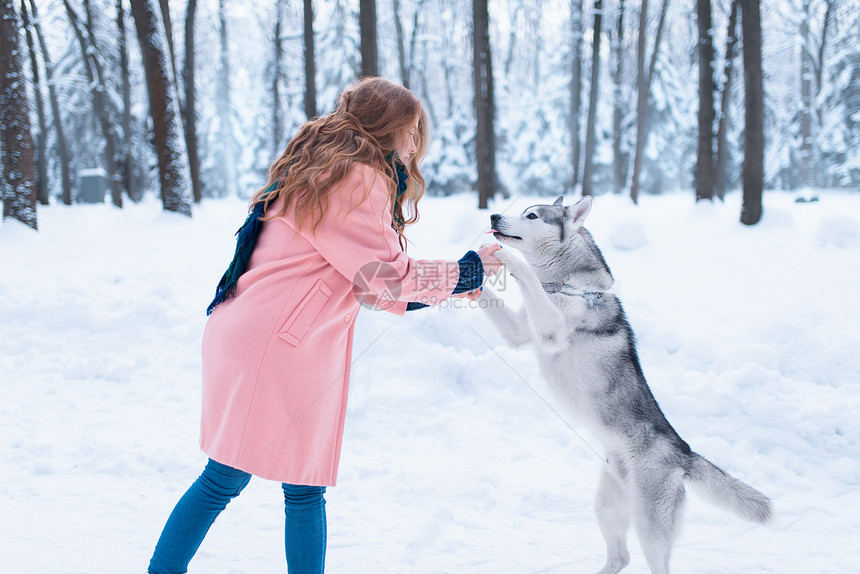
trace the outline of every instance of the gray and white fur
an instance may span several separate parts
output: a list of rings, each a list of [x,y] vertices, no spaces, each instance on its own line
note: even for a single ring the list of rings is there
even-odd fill
[[[636,349],[634,335],[618,298],[609,291],[614,280],[600,250],[583,223],[591,208],[591,197],[585,197],[573,206],[563,206],[561,197],[552,205],[534,205],[517,217],[491,215],[494,236],[500,244],[518,249],[525,262],[506,248],[494,253],[522,288],[523,305],[517,314],[508,310],[489,287],[479,297],[494,304],[481,304],[508,344],[516,348],[531,343],[538,357],[540,372],[552,391],[579,423],[593,431],[605,449],[605,462],[595,501],[596,515],[607,546],[607,562],[598,574],[616,574],[630,562],[626,532],[633,524],[652,574],[668,574],[670,554],[688,485],[714,503],[744,519],[759,523],[767,522],[774,512],[767,496],[727,474],[691,449],[666,419],[645,380]]]

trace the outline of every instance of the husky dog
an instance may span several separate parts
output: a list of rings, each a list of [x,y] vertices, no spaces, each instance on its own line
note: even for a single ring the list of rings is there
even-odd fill
[[[605,448],[605,462],[596,497],[595,512],[607,546],[607,562],[598,574],[615,574],[628,564],[627,529],[633,523],[652,574],[668,574],[670,554],[687,484],[724,509],[756,523],[766,523],[772,516],[771,502],[765,495],[727,474],[691,449],[666,419],[647,384],[639,362],[633,333],[618,298],[609,291],[614,281],[603,255],[582,223],[592,207],[590,196],[571,206],[564,207],[560,196],[553,205],[536,205],[525,210],[519,217],[491,215],[492,231],[498,243],[518,249],[526,262],[504,249],[493,252],[522,287],[523,307],[518,314],[511,313],[487,287],[478,299],[495,303],[482,305],[506,341],[514,347],[532,343],[539,361],[540,372],[554,393],[581,424],[595,433]]]

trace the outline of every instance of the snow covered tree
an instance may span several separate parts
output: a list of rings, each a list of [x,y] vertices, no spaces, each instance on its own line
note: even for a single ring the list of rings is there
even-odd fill
[[[55,66],[49,52],[39,19],[35,0],[29,0],[32,16],[32,23],[42,56],[45,68],[46,81],[52,114],[52,122],[55,133],[57,162],[61,172],[61,201],[66,205],[72,205],[71,160],[66,140],[64,126],[65,119],[61,113],[57,91],[54,79]],[[47,165],[47,155],[44,161]]]
[[[423,14],[423,9],[428,0],[417,0],[412,3],[411,19],[406,8],[410,5],[400,0],[392,0],[393,13],[392,17],[393,21],[397,54],[398,74],[400,81],[405,87],[410,88],[413,72],[415,72],[416,62],[418,35],[421,26],[419,22]],[[434,7],[443,11],[437,3]],[[407,24],[411,22],[411,29],[407,28]]]
[[[234,130],[230,80],[231,76],[226,9],[224,0],[219,0],[218,8],[219,58],[217,76],[217,91],[215,95],[216,121],[216,131],[217,135],[214,153],[216,160],[217,179],[214,183],[216,194],[221,197],[236,193],[236,167],[234,161],[237,154]]]
[[[697,15],[697,3],[644,0],[510,0],[488,3],[487,47],[502,58],[496,69],[475,57],[475,3],[452,0],[314,0],[247,3],[151,0],[163,36],[166,67],[186,132],[178,147],[195,198],[231,195],[257,186],[262,172],[294,129],[308,118],[330,110],[339,94],[362,70],[362,26],[374,4],[379,74],[399,79],[420,97],[428,114],[432,137],[424,166],[430,195],[470,192],[490,181],[490,194],[509,188],[547,194],[573,189],[596,193],[627,190],[636,202],[640,193],[695,189],[705,197],[710,186],[718,196],[741,183],[744,124],[744,93],[732,71],[741,45],[738,0],[696,0],[702,10],[710,6],[711,25]],[[155,126],[137,115],[149,111],[139,104],[147,89],[136,45],[126,48],[124,22],[130,0],[42,0],[43,16],[31,18],[36,67],[24,69],[33,92],[38,83],[46,100],[40,124],[38,98],[32,107],[33,137],[44,135],[45,152],[37,154],[37,167],[46,167],[50,193],[59,194],[62,169],[63,201],[71,202],[75,171],[104,164],[106,116],[112,124],[120,182],[134,200],[151,188],[144,179],[159,161],[147,136]],[[858,95],[860,48],[856,41],[860,0],[780,0],[763,4],[765,55],[764,134],[767,138],[765,183],[768,187],[805,185],[843,187],[860,185]],[[697,65],[703,80],[713,81],[711,104],[696,98]],[[194,127],[198,130],[203,186],[194,175]],[[702,186],[699,177],[708,157],[712,159],[714,184]],[[492,80],[492,114],[475,99],[489,89]],[[176,42],[170,50],[166,18],[172,14]],[[488,152],[493,154],[493,180],[483,177]],[[96,90],[109,113],[100,117],[95,105]],[[591,158],[590,177],[583,178],[587,154]],[[492,121],[492,148],[483,142]],[[602,32],[596,35],[591,23],[600,17]],[[62,134],[74,133],[74,145],[66,145]],[[72,27],[66,5],[71,7],[78,23]],[[184,44],[178,27],[184,11]],[[36,0],[24,0],[33,16]]]
[[[477,178],[477,158],[473,67],[463,63],[474,57],[470,31],[473,7],[469,4],[446,0],[436,5],[442,11],[437,18],[430,10],[422,10],[426,3],[420,0],[413,14],[409,53],[409,71],[411,88],[422,101],[428,114],[431,127],[431,140],[422,171],[427,181],[427,193],[433,196],[474,191]]]
[[[314,72],[315,102],[314,115],[327,113],[334,109],[338,97],[344,88],[355,82],[361,65],[359,17],[356,4],[342,0],[331,0],[325,3],[319,2],[313,3]],[[306,75],[309,83],[311,75]],[[306,27],[306,34],[311,30]]]
[[[81,51],[81,59],[91,93],[91,100],[93,112],[98,121],[104,145],[103,159],[109,181],[112,203],[118,207],[122,207],[122,171],[120,167],[120,159],[117,132],[115,122],[115,114],[109,95],[109,89],[96,36],[89,0],[84,0],[83,5],[87,19],[83,23],[68,0],[63,0],[68,19]]]
[[[200,173],[200,164],[196,128],[196,120],[193,116],[196,112],[194,77],[195,56],[194,35],[197,4],[196,0],[188,0],[186,7],[185,32],[185,58],[181,77],[179,74],[176,62],[177,58],[169,0],[159,0],[160,11],[164,27],[168,50],[166,54],[170,61],[170,77],[173,82],[182,121],[193,196],[195,203],[200,201],[202,194],[202,183]],[[189,112],[188,99],[191,100],[192,108]]]
[[[165,210],[179,213],[190,217],[192,197],[186,173],[187,167],[185,150],[179,135],[180,131],[178,108],[174,88],[174,83],[170,81],[163,28],[150,0],[132,0],[131,6],[143,59],[150,110],[153,127],[153,142],[157,158],[162,201]]]
[[[832,38],[826,59],[820,92],[817,98],[817,116],[820,127],[816,140],[824,169],[817,170],[823,178],[821,183],[827,186],[860,188],[860,156],[857,152],[860,147],[860,46],[857,41],[857,31],[860,27],[860,3],[854,1],[836,4],[831,16]]]
[[[36,230],[37,228],[35,166],[33,141],[30,129],[29,105],[19,40],[20,21],[13,0],[0,0],[0,150],[2,173],[2,182],[3,218],[13,218]]]
[[[36,157],[36,177],[37,199],[40,204],[45,205],[49,204],[49,197],[47,177],[47,155],[46,151],[47,125],[43,103],[42,90],[37,54],[35,48],[31,23],[26,2],[22,0],[21,5],[21,14],[31,65],[31,70],[39,129],[36,137],[38,153]]]
[[[637,48],[637,102],[636,141],[634,155],[633,170],[630,195],[633,202],[637,204],[640,187],[640,180],[648,134],[648,120],[651,92],[651,87],[662,37],[669,0],[663,0],[653,48],[651,53],[650,64],[646,68],[646,61],[648,18],[648,0],[641,0]]]

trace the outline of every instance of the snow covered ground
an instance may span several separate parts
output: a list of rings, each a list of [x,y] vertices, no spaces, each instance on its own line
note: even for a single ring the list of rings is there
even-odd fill
[[[673,560],[674,571],[696,573],[848,573],[860,568],[860,194],[822,192],[818,203],[797,204],[792,194],[767,193],[763,223],[749,229],[738,223],[740,196],[731,194],[724,205],[694,205],[689,195],[644,198],[638,209],[620,197],[598,196],[588,224],[616,277],[616,287],[637,334],[645,374],[670,421],[695,450],[772,497],[779,515],[770,527],[751,526],[691,496]],[[233,250],[232,234],[245,216],[240,200],[210,201],[195,208],[193,220],[164,213],[152,199],[120,211],[107,205],[40,208],[38,235],[9,220],[0,226],[0,552],[3,573],[143,573],[167,514],[206,462],[198,448],[200,343],[208,302]],[[602,567],[605,549],[591,508],[600,462],[586,443],[599,447],[573,420],[562,421],[553,411],[530,351],[507,349],[479,309],[460,303],[398,317],[364,310],[358,323],[350,403],[339,483],[328,491],[329,573],[589,573]],[[191,572],[222,574],[284,572],[281,486],[257,478],[217,521],[191,567]],[[486,241],[488,213],[474,209],[474,197],[425,198],[420,223],[411,230],[411,256],[455,258]],[[540,199],[521,197],[495,203],[490,210],[515,213]],[[632,574],[648,572],[642,554],[631,532]],[[510,279],[504,296],[515,305],[519,295]]]

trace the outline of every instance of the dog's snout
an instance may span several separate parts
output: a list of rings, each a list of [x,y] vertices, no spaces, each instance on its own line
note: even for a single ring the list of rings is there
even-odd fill
[[[494,214],[490,216],[491,221],[491,224],[493,228],[497,228],[500,222],[502,216],[498,214]]]

